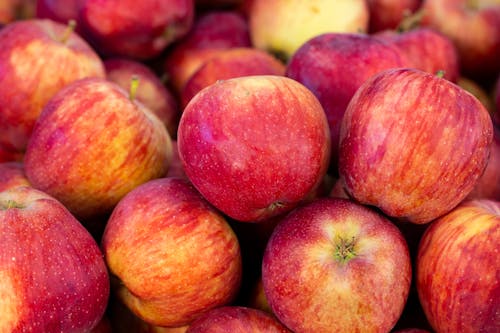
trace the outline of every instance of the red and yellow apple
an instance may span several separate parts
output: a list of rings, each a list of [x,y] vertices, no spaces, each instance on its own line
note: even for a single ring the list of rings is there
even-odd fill
[[[203,198],[189,182],[178,178],[162,178],[142,184],[127,194],[116,206],[106,226],[102,241],[102,247],[109,270],[117,282],[114,288],[117,296],[131,311],[146,322],[156,326],[175,327],[187,325],[210,309],[227,304],[233,300],[239,290],[242,271],[240,248],[237,237],[223,216],[203,199]]]
[[[107,305],[110,285],[106,266],[97,243],[75,217],[59,202],[45,193],[23,185],[0,192],[0,286],[0,332],[88,332],[97,325],[103,316]]]
[[[416,282],[420,301],[427,318],[436,332],[461,332],[465,333],[480,332],[498,332],[500,328],[500,282],[499,277],[500,257],[498,253],[498,244],[500,244],[500,202],[488,200],[473,200],[465,202],[432,223],[425,233],[420,243],[416,266],[417,274]]]
[[[171,140],[163,123],[141,103],[131,99],[128,93],[117,85],[108,80],[97,78],[89,78],[76,81],[60,90],[46,105],[37,121],[27,148],[24,161],[25,171],[32,186],[48,193],[60,201],[79,219],[87,219],[108,214],[123,196],[137,186],[149,180],[165,176],[170,162],[171,150]]]
[[[394,69],[384,71],[372,77],[361,86],[351,100],[345,113],[341,127],[339,154],[339,174],[344,187],[351,197],[361,203],[378,207],[389,216],[417,223],[427,223],[449,211],[457,205],[470,193],[486,167],[493,137],[493,127],[489,113],[477,98],[451,82],[438,76],[414,69]]]
[[[265,294],[273,312],[279,320],[294,332],[389,332],[397,322],[403,310],[409,293],[411,278],[411,263],[406,241],[396,226],[384,216],[369,208],[346,199],[322,198],[300,207],[288,214],[275,229],[267,245],[262,264],[262,278]]]
[[[209,202],[228,216],[240,221],[261,221],[288,211],[294,208],[321,184],[329,163],[330,145],[328,125],[324,111],[316,97],[304,86],[294,80],[281,76],[260,75],[235,78],[218,82],[204,89],[194,96],[184,110],[179,124],[177,142],[180,156],[186,174],[192,183]]]

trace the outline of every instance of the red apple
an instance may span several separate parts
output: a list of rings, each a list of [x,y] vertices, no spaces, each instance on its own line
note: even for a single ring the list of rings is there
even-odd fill
[[[386,69],[405,66],[406,62],[398,49],[368,35],[339,33],[327,33],[311,39],[302,45],[291,58],[287,65],[286,76],[291,78],[301,83],[314,93],[321,103],[328,119],[331,137],[331,169],[333,174],[337,174],[338,148],[340,126],[343,115],[350,100],[356,91],[367,79],[381,71]]]
[[[112,58],[104,61],[107,79],[118,84],[121,87],[127,91],[130,87],[132,77],[137,77],[139,81],[135,97],[139,102],[141,102],[158,117],[164,124],[171,136],[175,137],[177,129],[180,112],[175,97],[167,88],[156,74],[151,68],[140,62],[123,58]]]
[[[411,264],[407,246],[403,236],[395,225],[383,216],[368,208],[346,199],[322,198],[292,211],[275,229],[266,249],[262,265],[262,277],[265,293],[273,312],[282,323],[295,332],[388,332],[395,325],[403,310],[409,291],[411,279]]]
[[[19,162],[22,161],[24,154],[25,153],[13,150],[9,150],[5,148],[0,145],[0,163],[6,162],[17,161]]]
[[[250,47],[251,45],[247,22],[242,15],[234,11],[226,11],[214,10],[199,15],[195,20],[192,28],[187,35],[174,45],[170,52],[167,54],[164,63],[164,69],[169,79],[169,82],[174,90],[179,94],[185,84],[196,70],[208,59],[222,50],[234,47]]]
[[[500,328],[500,283],[498,278],[500,263],[500,257],[498,253],[498,245],[500,241],[500,202],[487,200],[474,200],[463,203],[447,214],[432,223],[425,233],[420,244],[417,262],[417,287],[421,304],[430,323],[436,332],[498,332]]]
[[[207,200],[224,213],[238,221],[260,221],[293,209],[321,183],[329,162],[330,144],[328,126],[324,111],[316,98],[306,87],[295,81],[282,76],[263,76],[240,77],[218,82],[200,91],[185,108],[180,121],[177,140],[180,157],[188,178]]]
[[[25,174],[24,170],[24,166],[22,162],[4,162],[0,164],[0,191],[4,191],[10,188],[20,186],[31,186]]]
[[[416,69],[394,69],[384,71],[366,81],[354,95],[345,113],[340,131],[339,168],[340,178],[348,194],[361,203],[378,207],[389,216],[417,223],[426,223],[448,212],[459,203],[470,193],[486,167],[493,135],[492,122],[487,110],[474,96],[447,80]]]
[[[421,0],[367,0],[369,11],[369,32],[372,33],[389,29],[396,29],[403,20],[418,9],[421,4]]]
[[[105,73],[102,61],[90,46],[80,37],[71,31],[70,27],[48,20],[29,19],[14,21],[0,30],[0,74],[0,138],[0,149],[21,152],[25,149],[34,124],[44,106],[53,95],[66,85],[76,80],[87,77],[104,77]]]
[[[400,32],[393,30],[385,30],[373,35],[400,49],[408,61],[407,67],[411,67],[435,74],[439,71],[444,71],[444,78],[453,82],[457,81],[460,75],[460,71],[458,53],[452,41],[444,35],[430,28],[416,28],[411,30]]]
[[[235,333],[252,333],[256,332],[277,333],[292,333],[286,327],[269,314],[260,310],[242,306],[225,306],[210,310],[194,321],[188,328],[186,333],[224,333],[228,332]]]
[[[460,0],[424,0],[421,6],[423,14],[422,25],[427,26],[441,32],[452,40],[457,48],[461,65],[461,72],[467,76],[476,78],[487,77],[496,77],[500,71],[500,26],[500,0],[480,0],[476,1]]]
[[[109,295],[109,280],[104,260],[97,244],[80,223],[68,211],[61,203],[44,193],[29,187],[16,187],[0,193],[0,277],[2,282],[0,289],[0,305],[1,313],[0,332],[87,332],[97,325],[103,316],[106,308]]]
[[[394,331],[391,333],[431,333],[428,331],[423,329],[415,328],[406,328],[408,329],[403,329]]]
[[[271,55],[261,50],[253,48],[238,48],[234,47],[220,52],[204,62],[197,71],[192,74],[182,90],[181,95],[181,102],[184,108],[194,95],[204,88],[220,80],[224,80],[237,77],[255,75],[279,75],[283,76],[285,73],[285,65],[280,61]]]
[[[66,24],[71,20],[78,20],[79,11],[81,7],[83,0],[37,0],[36,2],[35,13],[37,18],[44,18]],[[76,29],[80,29],[78,23]]]
[[[366,0],[318,0],[313,2],[300,0],[254,0],[250,8],[249,17],[249,27],[253,46],[275,54],[283,60],[288,60],[296,51],[301,46],[308,40],[321,34],[334,32],[345,33],[365,32],[368,30],[369,10]]]
[[[494,89],[493,94],[494,101],[494,105],[495,109],[492,116],[493,117],[493,121],[496,126],[500,128],[500,74],[499,74],[493,89]]]
[[[48,193],[60,201],[80,219],[88,219],[109,213],[123,196],[137,186],[151,179],[161,177],[167,173],[171,151],[171,140],[162,122],[150,111],[139,102],[130,99],[128,94],[117,85],[107,80],[98,78],[89,78],[74,82],[59,91],[46,105],[36,124],[26,152],[24,162],[26,174],[32,186]]]
[[[489,112],[492,117],[494,116],[495,108],[493,99],[491,97],[482,85],[480,85],[477,81],[467,78],[463,76],[460,76],[456,83],[462,88],[469,92],[477,98],[485,107]]]
[[[82,0],[81,8],[79,12],[79,20],[86,35],[99,52],[108,56],[121,56],[144,60],[158,56],[170,45],[181,38],[188,32],[192,25],[194,14],[194,0],[144,0],[140,1],[128,0],[112,0],[108,1],[94,0]]]
[[[239,244],[234,233],[222,215],[206,202],[201,196],[187,181],[176,178],[162,178],[140,185],[124,197],[115,208],[106,226],[102,242],[102,248],[110,271],[118,280],[116,292],[119,298],[138,316],[150,324],[168,327],[174,327],[188,324],[205,312],[212,308],[227,304],[235,297],[240,285],[242,267]]]

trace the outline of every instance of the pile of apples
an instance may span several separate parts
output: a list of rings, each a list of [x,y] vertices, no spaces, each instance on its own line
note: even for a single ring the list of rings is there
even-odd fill
[[[0,332],[188,332],[316,332],[453,332],[500,332],[500,2],[496,0],[57,0],[2,0],[0,12]]]

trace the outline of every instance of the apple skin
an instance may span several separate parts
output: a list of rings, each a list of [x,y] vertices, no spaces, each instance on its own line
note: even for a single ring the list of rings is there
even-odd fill
[[[29,19],[12,22],[0,30],[0,74],[0,136],[0,147],[8,151],[23,152],[25,148],[35,122],[44,106],[51,97],[64,86],[78,79],[89,77],[105,77],[104,67],[102,61],[86,41],[74,33],[70,33],[65,42],[60,42],[64,35],[68,33],[67,26],[48,20]]]
[[[186,333],[253,333],[259,332],[276,333],[293,333],[269,314],[263,311],[243,306],[223,306],[206,312],[192,323],[188,328]]]
[[[361,34],[327,33],[313,38],[306,42],[296,51],[287,64],[286,76],[300,82],[313,92],[321,103],[327,116],[331,137],[331,173],[337,175],[338,146],[341,121],[348,104],[355,92],[367,79],[383,70],[391,68],[404,67],[407,61],[398,49],[370,36]]]
[[[82,36],[83,34],[81,26],[78,22],[79,14],[83,0],[37,0],[35,6],[35,16],[38,18],[48,19],[64,24],[68,24],[69,20],[74,20],[76,23],[75,31]]]
[[[477,199],[487,199],[500,201],[500,128],[495,128],[494,135],[489,158],[487,165],[483,173],[475,185],[472,191],[468,195],[466,199],[468,200]]]
[[[14,161],[21,162],[23,158],[24,154],[24,152],[23,152],[8,150],[0,145],[0,163],[6,162],[10,162]]]
[[[251,47],[251,43],[247,21],[241,14],[235,11],[229,11],[213,10],[199,15],[195,20],[191,29],[188,34],[177,43],[173,47],[168,53],[165,58],[163,67],[169,79],[169,83],[174,91],[180,94],[184,86],[194,72],[208,59],[217,54],[222,50],[234,47]]]
[[[461,73],[469,77],[481,79],[495,77],[500,71],[500,25],[500,2],[496,0],[469,1],[465,0],[423,0],[421,7],[422,12],[424,13],[421,24],[436,30],[447,36],[453,41],[457,48],[461,65]]]
[[[273,53],[286,62],[298,48],[308,40],[321,34],[330,32],[347,33],[364,32],[368,31],[369,9],[365,0],[340,0],[336,1],[326,0],[319,0],[312,3],[308,1],[296,0],[254,0],[251,5],[248,19],[251,39],[254,47]]]
[[[494,117],[495,108],[493,98],[493,96],[490,96],[484,87],[477,81],[468,78],[463,76],[460,76],[457,81],[457,85],[469,92],[481,101],[481,102],[489,112],[492,117]]]
[[[435,75],[439,71],[444,71],[444,78],[456,83],[460,75],[460,69],[458,56],[458,52],[453,42],[446,36],[432,29],[423,27],[419,27],[408,31],[398,32],[395,30],[384,30],[373,35],[383,40],[388,43],[393,45],[400,49],[409,62],[407,67],[410,67],[422,70]]]
[[[407,328],[409,329],[404,329],[391,332],[393,333],[431,333],[428,331],[423,329],[415,328]]]
[[[2,318],[0,325],[0,332],[88,332],[100,321],[104,314],[109,296],[109,278],[103,257],[98,245],[74,216],[58,201],[46,194],[30,187],[15,187],[0,193],[0,250],[2,260],[0,274],[2,282],[0,304],[2,311]]]
[[[494,103],[495,109],[492,116],[494,124],[498,127],[500,128],[500,74],[499,74],[495,84],[494,83],[493,93]]]
[[[160,55],[167,47],[184,36],[188,32],[192,25],[194,17],[194,0],[144,0],[139,2],[132,0],[112,0],[108,1],[94,0],[82,0],[81,7],[78,20],[81,24],[86,36],[99,53],[108,56],[120,56],[140,60],[148,60]]]
[[[403,236],[396,226],[382,215],[369,208],[349,200],[336,198],[320,198],[289,213],[275,229],[267,245],[262,264],[262,279],[266,296],[273,312],[280,321],[294,332],[388,332],[395,325],[401,314],[408,296],[411,280],[411,264],[407,245]]]
[[[416,267],[417,273],[417,287],[421,304],[426,315],[431,325],[436,332],[498,332],[500,328],[500,283],[498,277],[500,258],[498,254],[498,245],[500,241],[500,202],[488,200],[471,200],[463,203],[431,224],[424,234],[420,244]]]
[[[88,78],[71,83],[59,91],[46,105],[37,121],[27,148],[24,161],[26,175],[33,186],[53,196],[60,201],[79,219],[88,219],[101,215],[108,214],[123,196],[138,185],[152,179],[162,177],[167,173],[171,154],[171,140],[163,123],[150,111],[137,101],[131,101],[127,93],[117,85],[105,79],[97,78]]]
[[[400,25],[401,21],[414,12],[421,6],[421,0],[367,0],[369,11],[369,32],[372,33],[389,29],[396,29]]]
[[[284,76],[285,72],[285,65],[280,61],[271,55],[264,51],[249,47],[245,48],[238,48],[234,47],[220,52],[204,62],[197,71],[193,73],[182,90],[181,97],[181,102],[184,108],[194,95],[204,88],[220,80],[224,80],[237,77],[256,75],[279,75]]]
[[[295,81],[282,76],[261,75],[236,78],[218,82],[200,91],[184,109],[179,125],[177,141],[180,156],[186,175],[205,198],[225,214],[238,221],[251,222],[261,221],[293,209],[321,183],[329,163],[330,145],[328,125],[324,112],[318,100],[307,88]]]
[[[187,176],[184,171],[181,159],[180,158],[178,150],[177,142],[176,140],[172,140],[172,149],[171,160],[167,174],[168,177],[174,177],[181,178],[187,180],[189,180]]]
[[[242,270],[240,249],[237,237],[222,215],[205,201],[189,182],[178,178],[160,178],[139,186],[124,197],[115,208],[106,226],[101,245],[110,271],[118,280],[116,294],[137,316],[150,324],[167,327],[183,326],[191,322],[209,309],[227,304],[234,299],[240,285]]]
[[[24,171],[24,166],[22,162],[4,162],[0,164],[0,191],[4,191],[10,188],[21,186],[30,186],[29,180],[27,178]]]
[[[347,109],[341,126],[339,156],[339,174],[344,187],[351,197],[361,203],[377,207],[389,216],[416,223],[427,223],[449,211],[458,204],[470,193],[486,167],[493,137],[493,128],[490,116],[482,104],[474,96],[447,80],[419,70],[402,68],[383,71],[366,81],[353,97]]]
[[[139,83],[136,94],[136,99],[142,103],[157,116],[163,122],[171,137],[175,137],[180,116],[180,111],[177,104],[178,104],[172,92],[165,86],[161,80],[151,68],[141,62],[124,58],[109,58],[104,61],[107,79],[117,84],[125,90],[130,90],[131,79],[134,75],[139,79]]]

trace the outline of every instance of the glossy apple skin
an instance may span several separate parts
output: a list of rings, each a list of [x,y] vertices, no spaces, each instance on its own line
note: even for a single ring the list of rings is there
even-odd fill
[[[483,200],[471,200],[463,203],[447,214],[431,224],[424,234],[420,244],[416,267],[417,271],[417,287],[421,304],[430,323],[436,332],[498,332],[500,328],[500,283],[498,277],[500,258],[498,254],[498,245],[500,241],[500,205],[499,201]]]
[[[219,82],[199,92],[185,108],[180,121],[177,141],[180,157],[188,178],[206,199],[225,214],[239,221],[260,221],[293,209],[320,184],[329,164],[330,144],[328,126],[323,109],[312,93],[300,83],[282,76],[267,76],[263,75],[235,78]]]
[[[106,78],[117,84],[125,90],[129,92],[132,78],[135,75],[139,80],[139,84],[136,93],[136,99],[142,103],[157,116],[163,122],[171,137],[175,137],[180,116],[180,112],[175,97],[151,68],[141,62],[124,58],[109,58],[104,61],[106,73]]]
[[[421,7],[424,14],[421,24],[441,32],[450,38],[455,44],[457,48],[461,65],[461,71],[464,75],[476,78],[495,77],[500,71],[500,26],[500,2],[496,0],[470,1],[463,0],[424,0]]]
[[[4,191],[10,188],[20,186],[31,186],[25,174],[24,170],[24,166],[22,162],[4,162],[0,164],[0,191]]]
[[[181,94],[181,101],[184,108],[194,95],[204,88],[220,80],[225,80],[236,77],[256,75],[279,75],[284,76],[285,72],[285,65],[280,61],[266,52],[253,48],[232,48],[220,52],[204,62],[196,72],[194,72],[184,87]]]
[[[0,146],[9,151],[24,152],[34,124],[46,102],[59,90],[66,85],[76,80],[87,77],[104,77],[105,73],[102,61],[90,46],[75,33],[71,33],[65,43],[59,40],[66,32],[67,26],[48,20],[29,19],[16,21],[11,23],[0,30],[0,74],[0,139]]]
[[[395,30],[388,30],[382,31],[374,35],[388,43],[393,45],[400,49],[408,61],[408,67],[416,68],[435,75],[439,70],[444,71],[444,78],[456,83],[460,75],[460,69],[457,49],[451,40],[441,33],[429,28],[420,27],[399,33]]]
[[[286,76],[301,83],[314,93],[321,103],[327,116],[331,137],[331,169],[333,174],[337,174],[338,146],[341,121],[350,100],[356,91],[368,78],[385,69],[401,67],[405,67],[406,61],[398,49],[368,35],[358,34],[327,33],[311,39],[301,46],[288,62],[286,72]]]
[[[355,94],[344,115],[340,133],[339,166],[340,179],[349,195],[361,203],[378,207],[388,215],[415,223],[427,223],[451,210],[469,194],[486,167],[493,137],[493,126],[487,110],[474,96],[447,80],[415,69],[395,69],[382,72],[368,80]]]
[[[404,18],[418,10],[422,0],[368,0],[369,14],[369,32],[372,33],[389,29],[396,29]]]
[[[232,301],[239,289],[242,271],[240,250],[238,240],[231,228],[222,215],[206,202],[196,190],[187,181],[177,178],[164,178],[151,181],[136,188],[120,201],[110,217],[103,236],[102,247],[110,271],[120,282],[117,286],[116,292],[119,298],[138,316],[150,324],[168,327],[182,326],[188,324],[204,312],[212,308],[224,305]]]
[[[97,325],[104,313],[109,295],[109,280],[104,260],[97,244],[91,236],[60,202],[44,193],[29,187],[17,187],[0,193],[0,239],[1,265],[0,273],[2,284],[0,288],[0,309],[2,309],[2,319],[0,323],[0,332],[87,332]],[[14,202],[15,207],[9,206],[9,202]]]
[[[36,124],[26,152],[24,162],[26,175],[33,186],[53,196],[60,201],[78,218],[87,219],[104,214],[108,214],[123,196],[137,186],[151,179],[162,177],[167,173],[171,151],[171,140],[166,129],[159,119],[139,102],[130,100],[126,92],[108,80],[96,78],[88,78],[73,83],[60,90],[46,105]]]
[[[192,323],[185,333],[224,333],[228,332],[237,333],[254,333],[258,332],[277,333],[292,333],[286,327],[269,314],[260,310],[242,306],[224,306],[208,311]]]
[[[141,1],[127,0],[113,0],[109,1],[95,0],[82,0],[79,18],[83,29],[94,47],[102,54],[109,56],[121,56],[141,60],[147,60],[158,56],[165,48],[185,35],[191,27],[194,19],[194,0],[145,0]]]
[[[321,34],[330,32],[347,33],[365,32],[368,30],[369,10],[365,0],[342,0],[338,1],[322,0],[311,2],[299,0],[254,0],[251,6],[248,19],[251,39],[254,47],[270,52],[287,61],[296,51],[302,45],[308,40]]]
[[[285,217],[275,229],[267,245],[262,264],[262,279],[266,296],[273,312],[282,323],[295,332],[388,332],[396,323],[403,310],[409,291],[411,279],[411,264],[408,249],[403,236],[395,225],[383,216],[366,207],[345,199],[329,198],[322,198],[298,208]],[[353,243],[354,257],[343,261],[337,257],[342,247],[341,240]]]
[[[199,15],[194,22],[192,28],[187,35],[174,45],[170,52],[166,56],[164,62],[164,69],[169,79],[169,83],[176,93],[180,94],[184,86],[194,72],[207,60],[218,53],[222,50],[234,47],[251,47],[251,43],[247,21],[240,13],[233,11],[229,11],[213,10]]]

